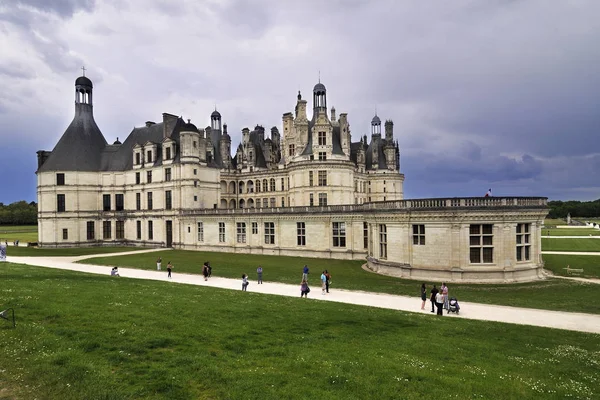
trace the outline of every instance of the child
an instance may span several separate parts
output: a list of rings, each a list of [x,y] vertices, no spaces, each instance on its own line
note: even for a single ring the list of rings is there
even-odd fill
[[[308,298],[307,297],[307,296],[310,291],[310,289],[306,280],[304,278],[301,283],[301,298],[304,297]]]
[[[249,283],[248,280],[248,278],[246,274],[243,274],[242,277],[242,291],[247,291],[247,287]]]
[[[120,276],[118,272],[118,267],[113,267],[111,271],[111,276],[115,276],[119,277]]]

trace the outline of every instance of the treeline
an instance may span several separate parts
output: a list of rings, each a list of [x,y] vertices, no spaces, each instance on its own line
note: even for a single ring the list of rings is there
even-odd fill
[[[0,225],[37,225],[37,203],[33,202],[29,203],[25,201],[18,201],[20,202],[15,202],[9,205],[6,205],[0,202]]]
[[[547,203],[550,208],[548,218],[566,218],[570,212],[572,218],[583,218],[587,217],[592,218],[596,218],[600,217],[600,199],[588,202],[576,201],[551,201]]]

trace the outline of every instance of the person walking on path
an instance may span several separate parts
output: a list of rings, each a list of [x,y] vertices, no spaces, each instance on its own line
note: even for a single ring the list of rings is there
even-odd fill
[[[172,278],[171,273],[173,268],[174,268],[170,261],[169,261],[167,265],[168,278],[170,279]]]
[[[208,262],[206,262],[203,264],[202,273],[205,281],[207,281],[208,280],[209,272],[208,266]]]
[[[436,300],[435,298],[437,310],[437,315],[443,315],[443,307],[444,297],[442,293],[440,292],[439,291],[436,295]]]
[[[421,287],[421,299],[422,301],[421,310],[424,310],[425,308],[426,301],[427,297],[426,292],[426,286],[424,282]]]
[[[442,285],[440,289],[443,296],[443,305],[444,309],[448,310],[448,288],[445,283],[442,283]]]
[[[248,280],[248,276],[245,274],[243,274],[242,277],[242,291],[247,291],[247,287],[249,283]]]
[[[263,269],[261,265],[259,265],[257,269],[258,284],[262,284],[263,283],[262,278],[263,273]]]
[[[211,268],[210,262],[207,261],[206,263],[208,275],[208,277],[209,279],[212,275],[212,266]]]
[[[331,282],[331,275],[327,272],[329,271],[325,270],[326,282],[326,293],[329,293],[329,289]]]
[[[433,285],[433,287],[431,290],[431,294],[430,298],[431,304],[431,311],[432,313],[435,312],[436,295],[437,295],[439,291],[436,287],[436,285]]]
[[[323,271],[321,276],[322,288],[322,295],[325,295],[326,293],[326,286],[327,278],[325,274],[325,271]]]
[[[157,271],[161,271],[161,267],[162,261],[161,257],[159,257],[156,262],[157,270]]]
[[[307,265],[304,265],[303,270],[303,272],[302,279],[308,281],[308,279],[309,269]]]
[[[307,298],[308,293],[310,292],[310,289],[306,280],[302,280],[301,285],[301,298],[303,297]]]

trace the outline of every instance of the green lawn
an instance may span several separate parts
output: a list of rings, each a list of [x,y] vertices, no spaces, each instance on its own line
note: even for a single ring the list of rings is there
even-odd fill
[[[542,238],[542,247],[543,251],[562,251],[585,252],[600,252],[600,239],[592,238]]]
[[[147,250],[146,248],[136,247],[90,247],[68,248],[53,248],[15,247],[9,246],[7,249],[7,256],[31,256],[35,257],[50,256],[56,257],[61,256],[79,256],[99,254],[125,252],[132,251]]]
[[[13,264],[4,266],[0,305],[16,309],[17,328],[13,329],[6,321],[0,321],[0,397],[10,399],[246,399],[398,399],[455,398],[533,399],[596,398],[599,394],[598,378],[600,335],[435,316],[327,302],[151,281],[116,278]]]
[[[558,255],[544,254],[543,259],[545,263],[545,268],[551,271],[556,275],[567,276],[567,272],[564,268],[568,265],[572,268],[579,269],[584,269],[583,277],[594,278],[600,278],[600,255],[593,255],[589,256],[581,255]],[[597,285],[599,290],[600,289],[600,285]]]
[[[257,265],[262,265],[264,270],[263,277],[265,281],[299,284],[302,276],[302,265],[308,264],[310,271],[310,280],[317,283],[322,270],[328,269],[332,276],[332,290],[338,288],[403,295],[418,296],[421,282],[390,277],[366,271],[361,268],[363,261],[352,261],[274,256],[172,250],[168,251],[120,256],[102,257],[84,260],[80,263],[126,267],[149,270],[155,270],[155,262],[158,257],[162,257],[164,266],[170,260],[174,266],[174,273],[200,273],[203,262],[210,260],[214,275],[223,277],[240,279],[243,273],[248,273],[251,279],[255,279]],[[450,284],[450,295],[455,296],[460,300],[523,307],[592,313],[600,315],[600,302],[590,302],[589,298],[597,295],[598,286],[559,279],[527,283],[494,285],[484,284]],[[434,283],[439,286],[441,282],[426,282],[428,291]]]
[[[589,235],[596,236],[600,236],[600,231],[592,228],[553,228],[549,229],[545,228],[542,231],[542,236],[591,236]]]
[[[37,225],[12,226],[8,226],[0,225],[0,242],[4,243],[6,241],[12,243],[17,240],[23,243],[32,242],[38,242],[38,229]]]
[[[543,225],[547,227],[561,225],[566,225],[566,221],[562,219],[551,219],[547,218],[546,220],[545,218]]]

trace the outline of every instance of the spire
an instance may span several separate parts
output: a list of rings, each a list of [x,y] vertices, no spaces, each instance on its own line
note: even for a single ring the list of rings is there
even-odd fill
[[[86,77],[85,76],[85,72],[86,70],[85,66],[83,66],[81,67],[82,71],[82,76]]]

